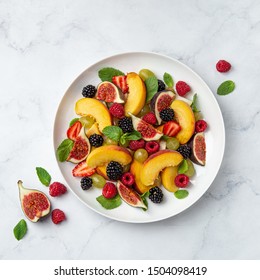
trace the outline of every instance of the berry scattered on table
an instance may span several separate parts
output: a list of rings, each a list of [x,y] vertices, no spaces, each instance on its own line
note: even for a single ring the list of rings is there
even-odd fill
[[[83,177],[80,182],[81,183],[81,187],[83,190],[87,190],[91,188],[92,187],[92,183],[93,183],[91,178],[89,177]]]
[[[128,172],[127,172],[123,174],[121,180],[124,185],[128,186],[132,186],[134,184],[135,180],[134,175],[132,173]]]
[[[183,174],[178,174],[175,178],[175,180],[174,181],[176,186],[180,188],[185,188],[189,183],[189,177],[187,175]]]
[[[160,146],[158,142],[154,141],[148,141],[150,142],[146,142],[145,147],[146,151],[150,154],[152,154],[158,151],[159,151]]]
[[[173,120],[174,116],[174,110],[171,108],[166,108],[160,111],[160,118],[165,122],[167,122]]]
[[[228,61],[224,60],[219,60],[216,65],[216,67],[217,71],[223,73],[223,72],[227,72],[231,69],[231,65]]]
[[[120,119],[118,123],[118,126],[123,130],[123,134],[124,133],[132,132],[134,130],[133,126],[132,119],[127,117],[123,117],[125,118]]]
[[[104,141],[102,136],[98,134],[93,134],[89,137],[89,141],[91,145],[95,147],[99,147],[102,146],[103,142]]]
[[[125,116],[124,107],[122,104],[118,103],[114,103],[109,109],[110,114],[115,117],[120,119],[124,117]]]
[[[191,148],[186,144],[182,145],[176,150],[186,159],[189,158],[191,154]]]
[[[110,180],[117,180],[121,179],[123,173],[123,169],[122,165],[118,162],[114,161],[112,161],[107,165],[106,170],[107,175]]]
[[[59,224],[60,223],[66,219],[65,213],[62,210],[58,209],[54,209],[51,214],[53,223],[55,224]]]
[[[165,90],[166,87],[163,81],[158,79],[158,92]]]
[[[82,91],[82,95],[85,97],[92,98],[94,97],[96,93],[96,89],[95,86],[91,85],[88,85],[84,87]]]
[[[158,187],[157,186],[152,188],[149,191],[149,198],[152,202],[157,203],[161,203],[163,199],[163,194],[162,190]]]
[[[118,192],[116,187],[115,184],[114,184],[111,182],[107,182],[103,188],[102,190],[102,194],[105,198],[110,199],[116,196]]]
[[[152,125],[154,125],[158,122],[157,121],[155,114],[152,112],[148,112],[150,113],[145,114],[142,118],[144,121]]]
[[[198,132],[202,132],[206,130],[207,128],[207,122],[203,120],[198,120],[197,122],[196,120],[195,126],[195,130],[198,134]]]
[[[138,139],[140,140],[130,140],[129,144],[129,148],[133,151],[137,151],[135,150],[140,149],[144,147],[145,145],[145,141],[142,139]]]
[[[49,193],[52,197],[56,197],[61,195],[67,192],[67,188],[61,183],[57,182],[52,183],[49,187]]]
[[[189,85],[186,82],[182,81],[178,81],[176,84],[176,90],[179,95],[182,96],[186,95],[191,89]]]

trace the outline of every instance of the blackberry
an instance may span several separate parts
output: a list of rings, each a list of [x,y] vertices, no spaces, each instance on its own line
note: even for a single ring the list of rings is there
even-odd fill
[[[134,130],[131,118],[126,117],[122,118],[122,119],[118,121],[118,126],[123,130],[123,134],[124,133],[132,132]]]
[[[163,81],[162,80],[158,80],[158,92],[165,90],[166,87]]]
[[[103,137],[101,135],[97,134],[94,134],[90,136],[89,139],[91,145],[95,147],[99,147],[102,146],[103,142]]]
[[[123,172],[123,168],[121,164],[115,161],[111,161],[107,166],[106,170],[108,178],[111,180],[119,180],[122,176]]]
[[[163,121],[167,122],[173,120],[174,116],[174,112],[173,109],[169,108],[166,108],[161,111],[160,112],[160,117]]]
[[[96,89],[95,86],[91,85],[88,85],[84,87],[82,91],[82,95],[85,97],[92,98],[94,97],[96,93]]]
[[[160,188],[156,186],[156,187],[151,188],[149,191],[149,200],[150,198],[152,202],[157,203],[161,203],[163,199],[163,193],[161,189]]]
[[[81,183],[81,187],[83,190],[87,190],[91,188],[92,186],[92,179],[89,177],[83,177],[80,182]]]
[[[186,143],[185,145],[181,145],[177,150],[185,159],[189,158],[191,154],[191,149]]]

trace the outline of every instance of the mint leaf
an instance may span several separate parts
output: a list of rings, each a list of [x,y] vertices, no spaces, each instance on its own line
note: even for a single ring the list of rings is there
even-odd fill
[[[112,82],[112,79],[114,76],[118,76],[125,75],[124,73],[117,69],[110,67],[107,67],[103,68],[98,71],[98,75],[102,82],[107,81]]]
[[[102,206],[103,207],[106,209],[110,210],[116,208],[120,206],[122,202],[121,197],[117,194],[114,198],[108,199],[106,198],[102,195],[96,198],[96,199]]]
[[[173,78],[172,77],[169,73],[165,72],[163,76],[163,79],[166,85],[170,88],[172,88],[174,84]]]
[[[149,102],[158,91],[158,81],[156,77],[154,76],[152,76],[150,77],[145,80],[146,90],[147,91],[146,102]]]
[[[193,97],[192,104],[191,103],[191,108],[193,111],[194,112],[200,112],[200,111],[197,107],[197,93],[195,93]]]
[[[71,120],[69,124],[69,128],[70,127],[74,124],[79,120],[79,118],[75,118]]]
[[[59,161],[62,162],[66,161],[66,160],[68,157],[70,152],[73,147],[74,143],[73,141],[69,139],[66,139],[62,141],[62,142],[57,149],[57,156]]]
[[[51,179],[51,176],[50,175],[44,168],[40,167],[36,167],[36,172],[41,183],[46,186],[48,187],[50,183]]]
[[[143,208],[142,207],[143,211],[147,211],[148,209],[148,204],[147,197],[149,196],[150,192],[148,191],[144,193],[140,196],[142,200],[146,207],[147,208]]]
[[[218,95],[226,95],[232,92],[235,88],[235,83],[233,81],[229,80],[228,80],[224,82],[218,87],[217,92]]]
[[[187,171],[189,167],[186,159],[184,159],[181,163],[178,168],[178,174],[183,174]]]
[[[182,199],[186,198],[189,194],[187,190],[179,190],[174,193],[174,194],[177,199]]]
[[[109,138],[113,140],[118,142],[120,139],[120,138],[123,134],[123,132],[121,128],[117,126],[107,126],[103,129],[102,133]]]
[[[138,140],[142,138],[141,133],[137,131],[132,131],[134,132],[126,133],[122,136],[127,140]]]
[[[23,219],[22,218],[14,228],[13,231],[15,237],[18,241],[22,239],[26,233],[27,231],[27,225],[25,220]]]

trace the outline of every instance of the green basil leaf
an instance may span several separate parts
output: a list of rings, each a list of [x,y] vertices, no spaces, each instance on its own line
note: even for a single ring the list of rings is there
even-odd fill
[[[114,198],[108,199],[106,198],[102,195],[96,198],[96,199],[102,206],[103,207],[108,210],[116,208],[120,206],[122,202],[121,197],[117,194]]]
[[[177,199],[182,199],[186,198],[189,194],[190,193],[186,190],[179,190],[174,193],[174,194]]]
[[[149,102],[158,91],[158,81],[156,77],[154,76],[152,76],[150,77],[145,80],[146,90],[147,91],[146,102]]]
[[[44,168],[40,167],[36,167],[36,172],[39,179],[42,184],[46,186],[50,186],[49,185],[51,181],[51,177],[50,175]]]
[[[165,72],[163,76],[163,79],[166,85],[170,88],[172,88],[174,86],[174,82],[172,77],[169,73]]]
[[[79,119],[80,118],[75,118],[71,120],[69,124],[69,128],[70,127],[76,123]]]
[[[115,76],[119,76],[124,75],[122,76],[126,75],[121,71],[117,69],[110,67],[107,67],[103,68],[98,71],[98,75],[102,82],[107,81],[112,82],[112,78]]]
[[[62,162],[66,161],[67,157],[68,159],[69,154],[73,147],[74,143],[73,141],[69,139],[66,139],[62,141],[62,142],[57,149],[57,156],[59,161]]]
[[[186,159],[184,159],[181,163],[178,168],[178,174],[183,174],[187,171],[189,167]]]
[[[121,128],[117,126],[107,126],[103,129],[102,133],[109,138],[113,140],[118,142],[120,139],[120,138],[123,134],[123,132]]]
[[[191,103],[191,108],[193,111],[194,112],[200,112],[200,111],[197,107],[197,93],[195,93],[193,97],[192,104]]]
[[[235,83],[233,81],[229,80],[228,80],[224,82],[218,87],[217,92],[218,95],[226,95],[232,92],[235,88]]]
[[[18,241],[22,239],[25,235],[27,231],[27,225],[25,220],[23,219],[22,218],[14,228],[13,231],[15,237]]]

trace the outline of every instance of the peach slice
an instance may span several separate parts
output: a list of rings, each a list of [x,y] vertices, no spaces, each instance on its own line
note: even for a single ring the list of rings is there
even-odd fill
[[[174,111],[175,115],[175,117],[177,121],[181,127],[181,131],[175,137],[179,140],[180,144],[184,144],[188,142],[194,133],[195,127],[195,119],[194,114],[190,106],[185,102],[181,100],[174,100],[171,105],[171,107]]]
[[[148,191],[152,186],[147,186],[142,183],[140,179],[140,173],[143,167],[143,164],[140,162],[134,159],[132,163],[131,162],[130,172],[134,175],[135,179],[135,183],[134,186],[137,191],[142,194]]]
[[[176,192],[178,189],[178,187],[176,186],[174,181],[176,176],[178,175],[178,167],[176,166],[169,166],[164,169],[161,174],[162,184],[166,190],[168,190],[170,192]]]
[[[107,165],[103,165],[105,166],[99,166],[96,168],[96,172],[103,177],[108,180],[109,180],[108,175],[107,177],[106,169]]]
[[[146,88],[143,81],[142,80],[139,75],[133,72],[131,72],[127,74],[127,83],[129,88],[129,92],[125,105],[125,112],[128,117],[128,113],[133,113],[131,114],[137,115],[141,110],[144,107],[146,99]]]
[[[102,131],[106,126],[108,126],[112,125],[111,118],[110,114],[106,106],[99,101],[93,98],[82,98],[77,101],[75,105],[75,111],[77,115],[86,116],[88,115],[93,116],[98,124],[99,129],[102,133]]]
[[[132,161],[132,157],[129,151],[125,148],[114,145],[109,145],[105,146],[102,146],[95,149],[90,153],[87,159],[87,165],[94,168],[100,166],[102,166],[111,161],[116,161],[122,164],[122,165],[126,165],[130,163]]]
[[[179,153],[175,151],[171,150],[161,150],[157,152],[148,157],[148,158],[144,163],[143,167],[140,173],[140,179],[142,183],[143,184],[147,186],[152,185],[159,174],[164,168],[171,166],[178,166],[183,159],[183,156]]]
[[[98,134],[101,135],[101,134],[98,128],[98,124],[95,122],[89,129],[85,129],[86,136],[89,138],[90,136],[94,134]]]

